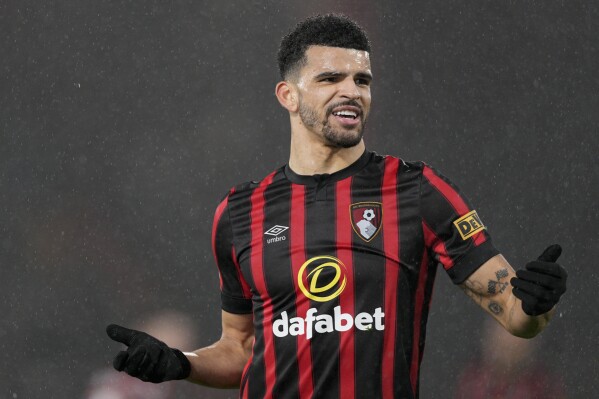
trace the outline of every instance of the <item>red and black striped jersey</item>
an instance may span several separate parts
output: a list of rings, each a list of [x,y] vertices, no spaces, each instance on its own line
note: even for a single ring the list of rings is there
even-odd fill
[[[243,373],[240,391],[241,398],[412,398],[418,396],[419,368],[423,353],[427,319],[437,265],[441,264],[454,282],[461,283],[482,264],[498,253],[477,214],[450,181],[425,163],[407,161],[366,151],[355,163],[331,175],[302,176],[295,173],[287,166],[281,167],[259,182],[247,183],[233,188],[217,208],[213,229],[213,248],[220,274],[222,307],[225,311],[238,314],[253,313],[255,336],[252,356]]]

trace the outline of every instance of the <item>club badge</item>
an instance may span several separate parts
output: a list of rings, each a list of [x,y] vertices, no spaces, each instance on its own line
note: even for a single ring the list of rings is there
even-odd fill
[[[362,240],[369,242],[377,235],[382,225],[382,204],[377,202],[362,202],[358,203],[350,204],[350,215],[353,229]]]

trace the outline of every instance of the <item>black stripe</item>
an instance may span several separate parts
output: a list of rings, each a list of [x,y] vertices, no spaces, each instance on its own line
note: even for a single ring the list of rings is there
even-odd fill
[[[399,219],[399,236],[400,262],[401,266],[398,285],[397,321],[398,341],[396,345],[396,358],[395,375],[396,387],[399,397],[413,397],[410,379],[410,370],[412,355],[414,327],[414,313],[415,297],[422,257],[422,251],[424,247],[424,242],[420,216],[420,184],[419,175],[422,169],[400,162],[397,178],[398,189],[397,194],[397,203]]]
[[[384,226],[371,241],[367,242],[358,236],[356,232],[352,231],[353,258],[354,272],[355,314],[363,312],[373,314],[376,308],[380,307],[384,310],[385,278],[385,256],[379,256],[373,257],[373,253],[384,255],[383,244],[385,231]],[[355,358],[356,398],[377,398],[382,397],[382,390],[381,379],[382,371],[381,356],[383,349],[384,331],[378,331],[374,328],[366,332],[354,328],[355,350]],[[382,185],[383,173],[382,163],[371,163],[358,174],[353,180],[351,190],[351,203],[366,202],[373,202],[382,203]],[[363,285],[370,288],[366,290],[362,289]]]
[[[326,247],[335,248],[336,228],[336,219],[331,215],[336,215],[336,191],[334,181],[320,187],[306,186],[306,229],[305,233],[306,253],[306,259],[324,255],[336,256],[336,251],[327,251]],[[313,398],[337,398],[339,394],[339,345],[340,341],[338,333],[313,334],[311,347],[314,387],[314,393]],[[310,301],[310,307],[318,309],[318,314],[333,314],[333,308],[339,304],[339,300],[336,298],[327,302]],[[326,280],[328,270],[324,270],[321,274],[322,281]],[[326,195],[319,194],[316,190],[326,190]]]

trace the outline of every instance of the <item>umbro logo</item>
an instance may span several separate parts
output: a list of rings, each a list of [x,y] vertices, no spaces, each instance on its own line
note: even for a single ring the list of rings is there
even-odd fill
[[[290,227],[278,225],[275,225],[265,232],[264,234],[273,236],[277,236],[288,229]]]
[[[273,237],[266,240],[267,244],[269,244],[273,242],[277,242],[286,240],[286,235],[278,236],[290,228],[286,226],[276,225],[269,229],[263,234],[271,236]]]

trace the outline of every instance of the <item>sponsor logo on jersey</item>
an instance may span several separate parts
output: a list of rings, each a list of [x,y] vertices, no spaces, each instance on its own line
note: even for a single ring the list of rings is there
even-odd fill
[[[475,210],[473,210],[453,222],[453,223],[460,234],[463,240],[467,239],[486,228],[480,219]]]
[[[373,312],[360,312],[355,315],[343,312],[340,305],[333,307],[333,314],[319,313],[319,309],[315,307],[307,309],[305,316],[289,317],[287,311],[283,311],[273,323],[273,332],[277,337],[296,336],[305,335],[307,339],[311,339],[315,333],[320,334],[335,332],[343,332],[355,328],[363,331],[376,330],[380,331],[384,330],[384,314],[381,307],[376,308]],[[339,259],[332,256],[317,256],[308,260],[303,264],[298,272],[297,280],[299,289],[308,298],[317,302],[328,302],[339,296],[345,288],[347,283],[347,268]]]
[[[281,317],[273,322],[273,333],[278,337],[305,335],[307,339],[311,339],[314,333],[330,333],[336,331],[340,332],[347,331],[354,327],[359,330],[368,331],[375,329],[379,331],[385,330],[383,321],[384,317],[381,307],[376,308],[372,314],[365,312],[359,313],[354,317],[350,314],[341,312],[341,306],[335,306],[333,310],[333,315],[325,314],[318,314],[318,309],[314,308],[310,308],[306,313],[306,318],[296,317],[289,318],[287,311],[281,312]]]
[[[346,266],[337,258],[330,256],[317,256],[306,261],[299,270],[297,278],[298,286],[304,295],[310,299],[319,302],[324,302],[332,300],[341,294],[347,285]]]
[[[350,205],[350,216],[353,229],[362,240],[369,242],[376,237],[382,226],[382,204],[378,202],[358,202]]]
[[[287,226],[275,225],[269,229],[263,234],[267,235],[272,236],[271,238],[267,238],[266,242],[269,244],[273,242],[285,241],[286,240],[286,236],[280,236],[280,234],[284,232],[290,228]]]

